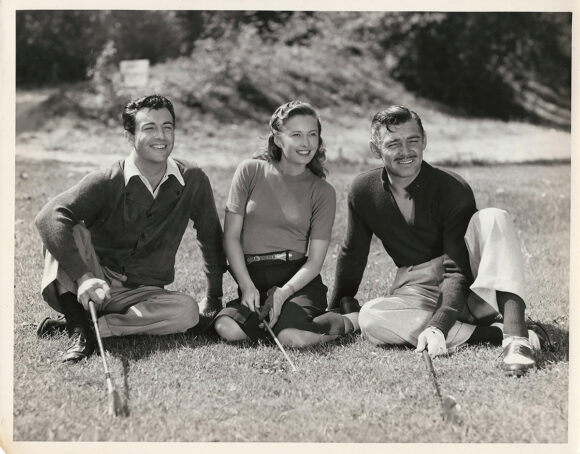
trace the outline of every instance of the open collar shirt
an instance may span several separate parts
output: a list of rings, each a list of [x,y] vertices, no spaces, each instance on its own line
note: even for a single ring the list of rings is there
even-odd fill
[[[36,224],[44,244],[72,280],[76,280],[89,270],[74,242],[72,230],[75,224],[83,222],[90,231],[92,242],[101,264],[118,273],[125,275],[130,285],[167,285],[173,281],[176,254],[189,221],[193,222],[203,261],[203,266],[208,282],[208,296],[221,296],[222,275],[225,270],[226,262],[222,244],[223,235],[208,176],[198,167],[181,160],[168,161],[166,174],[155,192],[128,159],[119,161],[107,169],[93,171],[72,187],[55,197],[45,205],[36,218]]]
[[[164,175],[155,189],[153,189],[147,178],[143,175],[137,167],[132,159],[129,157],[124,160],[123,170],[125,186],[127,186],[131,178],[135,176],[141,179],[146,188],[147,188],[154,198],[156,198],[163,183],[168,179],[170,175],[173,175],[182,186],[185,186],[185,182],[174,159],[172,157],[168,157],[167,161],[166,170]]]

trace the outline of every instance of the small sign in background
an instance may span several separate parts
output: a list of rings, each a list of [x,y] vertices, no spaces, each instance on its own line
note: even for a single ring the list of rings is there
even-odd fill
[[[146,86],[148,81],[149,63],[149,59],[141,59],[137,60],[124,60],[120,62],[120,73],[121,73],[124,86],[129,87],[142,87]]]

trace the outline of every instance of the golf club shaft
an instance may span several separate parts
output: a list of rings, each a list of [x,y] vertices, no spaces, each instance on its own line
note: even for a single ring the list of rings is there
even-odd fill
[[[115,416],[121,413],[121,408],[119,408],[118,397],[112,381],[106,360],[99,329],[98,326],[96,309],[93,301],[89,299],[89,312],[90,312],[94,327],[97,341],[105,372],[109,398],[109,410]]]
[[[93,301],[89,299],[89,309],[93,323],[94,328],[98,345],[103,363],[108,384],[110,381],[110,375],[107,364],[101,338],[100,333],[98,326],[97,317],[95,306]]]
[[[426,348],[422,353],[424,361],[427,366],[427,367],[431,374],[436,391],[437,395],[441,400],[443,398],[442,397],[436,373],[433,366],[431,358]]]
[[[264,324],[270,334],[281,351],[291,366],[294,372],[298,370],[287,354],[281,343],[279,341],[269,326],[265,321]]]

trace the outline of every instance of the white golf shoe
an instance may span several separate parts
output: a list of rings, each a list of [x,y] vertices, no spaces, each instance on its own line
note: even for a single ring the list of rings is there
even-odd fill
[[[502,369],[509,375],[521,376],[528,370],[535,367],[536,363],[533,354],[534,347],[531,340],[527,338],[514,336],[504,338],[502,345],[504,347],[503,354]],[[539,348],[539,341],[536,335],[535,339]]]
[[[528,338],[532,349],[539,351],[542,349],[542,342],[538,334],[534,330],[528,329]],[[502,343],[502,347],[505,348],[509,343],[511,338],[517,336],[509,336],[504,339]],[[496,322],[491,325],[500,328],[503,334],[503,323]]]

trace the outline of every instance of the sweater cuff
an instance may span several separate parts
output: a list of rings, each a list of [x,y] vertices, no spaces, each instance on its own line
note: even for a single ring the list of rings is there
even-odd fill
[[[85,274],[91,271],[84,261],[81,260],[77,261],[75,265],[66,267],[59,263],[60,267],[64,270],[68,277],[75,283],[81,277]]]
[[[444,335],[446,337],[449,331],[455,323],[457,318],[457,314],[455,310],[440,309],[436,312],[433,315],[427,326],[431,326],[439,329]]]
[[[223,273],[211,273],[206,275],[206,296],[209,298],[221,298],[223,295],[223,289],[222,285],[223,279]]]

